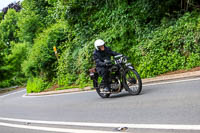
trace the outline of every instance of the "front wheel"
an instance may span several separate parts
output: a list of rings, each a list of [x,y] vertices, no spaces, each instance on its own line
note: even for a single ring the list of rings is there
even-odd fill
[[[125,89],[132,95],[136,95],[140,94],[140,93],[142,89],[142,81],[140,77],[140,76],[137,71],[133,69],[127,68],[124,73],[124,79],[123,84]]]

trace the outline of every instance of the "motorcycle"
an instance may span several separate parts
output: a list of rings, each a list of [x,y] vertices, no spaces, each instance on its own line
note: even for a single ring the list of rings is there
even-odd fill
[[[111,94],[115,94],[119,93],[124,89],[130,93],[132,95],[139,95],[142,90],[142,81],[139,74],[138,73],[132,65],[132,64],[127,62],[127,57],[126,57],[122,55],[116,55],[118,56],[114,56],[114,63],[113,63],[110,61],[111,64],[108,69],[109,71],[109,80],[111,91],[110,93],[105,93],[104,90],[104,85],[102,79],[98,74],[96,71],[96,68],[93,68],[89,70],[91,79],[93,80],[93,86],[100,97],[104,98],[108,98]]]

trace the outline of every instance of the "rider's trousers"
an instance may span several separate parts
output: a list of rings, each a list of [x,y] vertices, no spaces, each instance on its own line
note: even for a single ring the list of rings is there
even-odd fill
[[[98,67],[97,70],[98,74],[103,78],[103,81],[104,87],[109,87],[109,73],[108,68],[104,67]]]

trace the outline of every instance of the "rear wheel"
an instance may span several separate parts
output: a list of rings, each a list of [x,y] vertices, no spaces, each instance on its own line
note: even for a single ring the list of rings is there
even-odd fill
[[[96,88],[96,91],[100,97],[105,98],[109,98],[110,94],[103,93],[102,89],[104,88],[98,88],[100,87]]]
[[[140,76],[137,71],[133,69],[128,68],[125,70],[124,77],[124,81],[123,81],[125,89],[132,95],[136,95],[140,94],[140,93],[142,89],[142,81],[140,77]]]
[[[94,82],[94,86],[96,90],[96,91],[100,97],[105,98],[107,98],[111,95],[109,94],[103,93],[103,89],[104,89],[103,85],[101,85],[102,78],[100,77],[99,76],[96,80],[95,84]]]

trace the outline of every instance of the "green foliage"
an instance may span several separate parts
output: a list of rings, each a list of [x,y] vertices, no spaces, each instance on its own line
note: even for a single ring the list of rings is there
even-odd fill
[[[46,27],[55,22],[54,18],[51,17],[51,12],[52,14],[51,10],[49,13],[50,8],[52,8],[52,5],[47,2],[49,1],[45,0],[23,0],[22,2],[22,6],[24,11],[26,15],[30,15],[34,14],[38,16],[39,18],[40,23],[41,23],[43,28]]]
[[[58,85],[61,86],[68,86],[73,85],[76,80],[76,76],[72,74],[66,73],[68,74],[60,74],[58,77]]]
[[[19,28],[18,35],[20,41],[23,42],[25,41],[30,43],[31,44],[35,43],[34,42],[35,37],[45,28],[51,24],[55,22],[54,16],[52,15],[53,13],[52,9],[55,9],[45,0],[23,0],[22,3],[23,9],[19,14],[19,20],[17,24]]]
[[[14,82],[21,83],[28,77],[28,92],[39,92],[49,87],[49,83],[57,84],[62,88],[69,88],[69,86],[76,86],[83,87],[87,85],[90,81],[88,74],[88,69],[94,66],[92,56],[94,49],[93,44],[95,40],[100,38],[106,41],[106,45],[111,47],[115,51],[130,57],[130,60],[139,72],[143,78],[148,77],[152,77],[170,71],[181,69],[189,69],[200,65],[200,49],[199,45],[200,39],[200,22],[199,7],[200,3],[196,0],[189,1],[183,0],[179,1],[169,0],[164,1],[158,0],[126,0],[122,1],[118,0],[22,0],[22,10],[17,13],[13,10],[9,10],[3,21],[0,13],[0,80],[3,86],[10,85]],[[53,50],[55,45],[58,52],[58,60]]]
[[[1,21],[0,26],[0,43],[4,43],[5,46],[9,48],[10,46],[10,44],[12,41],[17,42],[18,38],[17,37],[17,29],[18,31],[17,23],[18,19],[17,12],[13,9],[9,9],[6,15],[5,16],[3,21]]]
[[[53,48],[55,45],[58,49],[58,55],[59,53],[59,46],[65,42],[68,39],[67,36],[68,33],[66,27],[67,27],[66,23],[61,23],[58,23],[47,29],[42,33],[38,35],[35,41],[35,43],[29,54],[27,59],[23,64],[23,70],[27,76],[34,77],[41,76],[47,78],[48,80],[52,80],[55,75],[56,71],[56,68],[57,60],[53,50]]]
[[[3,88],[13,85],[12,84],[10,80],[2,80],[0,83],[0,87]]]
[[[192,67],[200,66],[200,53],[191,53],[187,59],[186,69],[187,68],[188,69],[194,68]]]
[[[94,4],[92,0],[87,3],[81,3],[72,2],[70,6],[67,9],[66,19],[69,23],[69,25],[74,32],[75,37],[72,41],[67,43],[67,47],[61,56],[58,66],[58,77],[63,77],[59,75],[66,75],[66,84],[71,84],[74,82],[80,85],[89,82],[87,70],[92,67],[92,51],[94,50],[93,43],[97,38],[101,38],[105,40],[108,46],[111,46],[113,50],[124,54],[130,57],[133,64],[139,71],[143,77],[151,77],[165,72],[188,68],[186,64],[188,64],[189,60],[187,56],[180,52],[182,47],[182,46],[179,47],[180,42],[178,42],[180,38],[175,38],[183,27],[180,26],[185,24],[185,20],[183,20],[176,30],[173,26],[176,25],[176,11],[179,11],[181,7],[179,7],[177,1],[149,1],[145,0],[120,4],[116,1],[110,2],[113,4],[108,3],[104,6],[100,1]],[[187,36],[187,32],[191,33],[186,39],[189,43],[187,47],[189,48],[193,43],[190,42],[194,41],[189,37],[193,37],[189,26],[184,32],[185,36]],[[176,31],[176,35],[174,32],[170,36],[171,31]],[[189,17],[187,21],[188,23],[191,19]],[[197,19],[195,15],[192,19]],[[176,44],[172,44],[172,39]],[[187,26],[191,25],[194,28],[189,22]],[[199,65],[192,65],[193,67]],[[161,23],[160,28],[158,25]],[[101,8],[102,5],[105,8]],[[192,56],[195,61],[196,59]],[[163,39],[165,35],[165,40]],[[195,64],[194,62],[190,64]]]
[[[168,27],[162,26],[151,32],[151,34],[146,34],[145,38],[141,39],[142,40],[137,47],[137,52],[134,47],[132,50],[135,52],[140,53],[144,56],[139,57],[140,59],[138,69],[142,76],[143,77],[150,77],[170,71],[172,71],[180,69],[191,68],[197,66],[199,66],[199,54],[200,50],[199,43],[199,30],[197,30],[197,26],[199,25],[200,21],[200,17],[199,13],[195,12],[191,13],[187,13],[179,19],[172,25]]]
[[[9,80],[9,78],[12,78],[12,71],[10,70],[11,66],[8,61],[7,58],[7,57],[11,52],[11,42],[17,42],[18,38],[17,37],[16,30],[17,32],[18,28],[16,25],[17,21],[18,21],[18,17],[16,11],[12,9],[9,9],[7,13],[4,18],[5,19],[1,21],[0,26],[0,72],[1,76],[0,77],[0,81],[3,82],[3,80]],[[10,84],[11,83],[6,81],[6,84]]]
[[[20,22],[19,20],[17,24],[19,28],[18,34],[19,40],[22,42],[28,42],[32,44],[33,43],[33,39],[35,38],[38,31],[40,31],[40,26],[42,25],[41,23],[38,15],[34,14],[34,12],[30,12],[27,16],[26,12],[22,11],[19,16]]]
[[[48,15],[49,13],[48,18],[52,21],[53,21],[61,19],[63,20],[65,17],[66,12],[67,8],[64,4],[64,2],[67,0],[48,0],[48,3],[53,6],[48,9]]]
[[[28,80],[26,90],[27,88],[27,93],[33,93],[31,92],[38,93],[44,90],[49,87],[49,86],[48,82],[44,82],[46,81],[41,78],[32,78]]]
[[[3,19],[3,12],[0,12],[0,24]]]
[[[4,60],[4,64],[0,67],[1,75],[1,82],[0,86],[3,87],[5,87],[13,85],[21,85],[26,82],[26,79],[22,71],[21,65],[24,60],[26,59],[27,51],[27,44],[23,43],[19,43],[15,44],[12,44],[11,49],[11,53],[3,58]]]
[[[11,50],[11,54],[9,54],[7,58],[9,63],[9,66],[10,64],[12,68],[11,68],[13,71],[13,75],[17,76],[15,77],[20,77],[17,75],[23,75],[21,69],[21,65],[26,58],[27,52],[28,52],[28,48],[27,45],[29,44],[23,43],[16,43],[18,44],[13,44]]]

